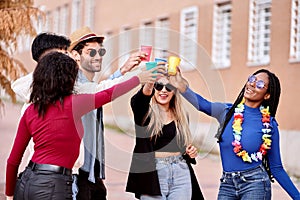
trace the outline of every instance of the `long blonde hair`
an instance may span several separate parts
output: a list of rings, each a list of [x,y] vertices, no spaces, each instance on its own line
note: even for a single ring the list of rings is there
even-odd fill
[[[187,112],[183,109],[181,96],[180,96],[178,91],[176,90],[171,100],[170,101],[169,108],[171,111],[175,119],[174,120],[176,128],[176,135],[178,143],[181,143],[181,141],[184,141],[183,145],[188,146],[191,142],[191,134],[188,122],[188,119]],[[150,121],[148,126],[148,130],[152,130],[151,137],[152,138],[156,139],[162,132],[162,130],[163,126],[164,126],[159,107],[154,95],[153,96],[150,103],[150,108],[146,118],[150,117]]]

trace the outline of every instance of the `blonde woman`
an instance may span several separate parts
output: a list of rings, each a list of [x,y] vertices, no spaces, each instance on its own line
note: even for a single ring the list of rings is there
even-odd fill
[[[201,191],[190,163],[195,164],[195,158],[197,155],[197,149],[191,143],[191,136],[186,113],[183,109],[180,97],[175,87],[170,84],[167,77],[163,77],[154,82],[148,82],[131,98],[131,106],[134,116],[136,136],[136,142],[133,154],[132,161],[127,183],[126,191],[134,193],[136,198],[143,200],[163,199],[166,200],[181,199],[179,200],[203,199]]]

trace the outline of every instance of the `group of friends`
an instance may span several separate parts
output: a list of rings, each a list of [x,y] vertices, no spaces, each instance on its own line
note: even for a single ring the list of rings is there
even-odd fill
[[[102,60],[106,53],[103,43],[104,37],[96,34],[86,26],[75,31],[68,37],[48,32],[37,35],[32,44],[31,53],[37,64],[33,72],[15,81],[12,86],[13,90],[27,102],[23,106],[15,139],[7,162],[6,175],[6,198],[20,200],[60,199],[106,200],[107,192],[104,182],[105,174],[104,131],[102,106],[138,87],[137,92],[131,97],[130,102],[135,124],[135,143],[125,191],[134,193],[136,198],[143,200],[200,200],[204,198],[191,164],[196,164],[196,158],[199,150],[193,144],[191,131],[189,127],[189,117],[182,105],[183,98],[192,104],[197,110],[217,119],[220,125],[216,137],[219,145],[223,171],[220,181],[218,200],[271,200],[271,182],[275,178],[292,199],[300,200],[300,194],[283,167],[280,155],[279,134],[278,125],[275,118],[281,92],[279,80],[275,74],[266,69],[260,69],[249,76],[234,103],[211,102],[194,92],[178,67],[176,75],[170,75],[166,72],[165,63],[158,63],[158,67],[148,70],[140,64],[148,54],[138,51],[131,54],[127,61],[106,80],[94,82],[95,73],[100,72],[102,67]],[[19,168],[24,152],[33,140],[32,155],[25,170],[19,173]],[[79,156],[82,145],[84,154]]]

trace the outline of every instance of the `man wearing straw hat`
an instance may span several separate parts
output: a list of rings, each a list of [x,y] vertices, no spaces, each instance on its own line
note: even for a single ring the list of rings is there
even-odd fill
[[[94,82],[95,73],[101,71],[102,65],[102,59],[106,52],[105,48],[103,46],[104,37],[98,35],[91,31],[89,27],[84,27],[77,30],[70,35],[71,43],[69,50],[74,59],[76,60],[80,68],[78,75],[77,84],[75,88],[80,91],[81,90],[88,91],[94,94],[95,90],[102,90],[108,88],[117,83],[124,81],[125,77],[120,77],[136,66],[140,64],[142,58],[146,56],[146,54],[139,52],[132,54],[123,66],[113,74],[112,74],[108,80],[104,80],[99,83]],[[107,194],[103,179],[105,179],[105,158],[104,151],[103,118],[102,108],[99,109],[92,111],[84,116],[82,118],[84,129],[84,136],[83,140],[84,148],[84,159],[83,163],[80,163],[82,158],[80,156],[76,165],[78,166],[78,161],[80,166],[78,173],[77,183],[78,191],[76,191],[77,187],[73,187],[74,193],[78,192],[75,199],[101,199],[99,200],[106,199]]]

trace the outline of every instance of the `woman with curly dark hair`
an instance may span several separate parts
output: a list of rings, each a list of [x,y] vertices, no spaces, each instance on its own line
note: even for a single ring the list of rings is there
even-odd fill
[[[126,93],[138,85],[149,81],[155,82],[152,72],[161,69],[145,70],[128,80],[95,94],[73,94],[73,88],[77,75],[78,67],[75,61],[67,55],[57,52],[51,52],[43,57],[39,62],[33,74],[32,92],[30,98],[31,105],[26,110],[20,121],[16,136],[11,153],[7,161],[6,180],[6,194],[10,199],[14,194],[14,199],[24,199],[28,200],[43,199],[72,199],[72,168],[79,154],[79,148],[81,140],[83,136],[83,129],[81,120],[81,116],[88,112],[105,104]],[[29,164],[17,180],[18,169],[25,150],[32,136],[34,143],[34,153]]]

